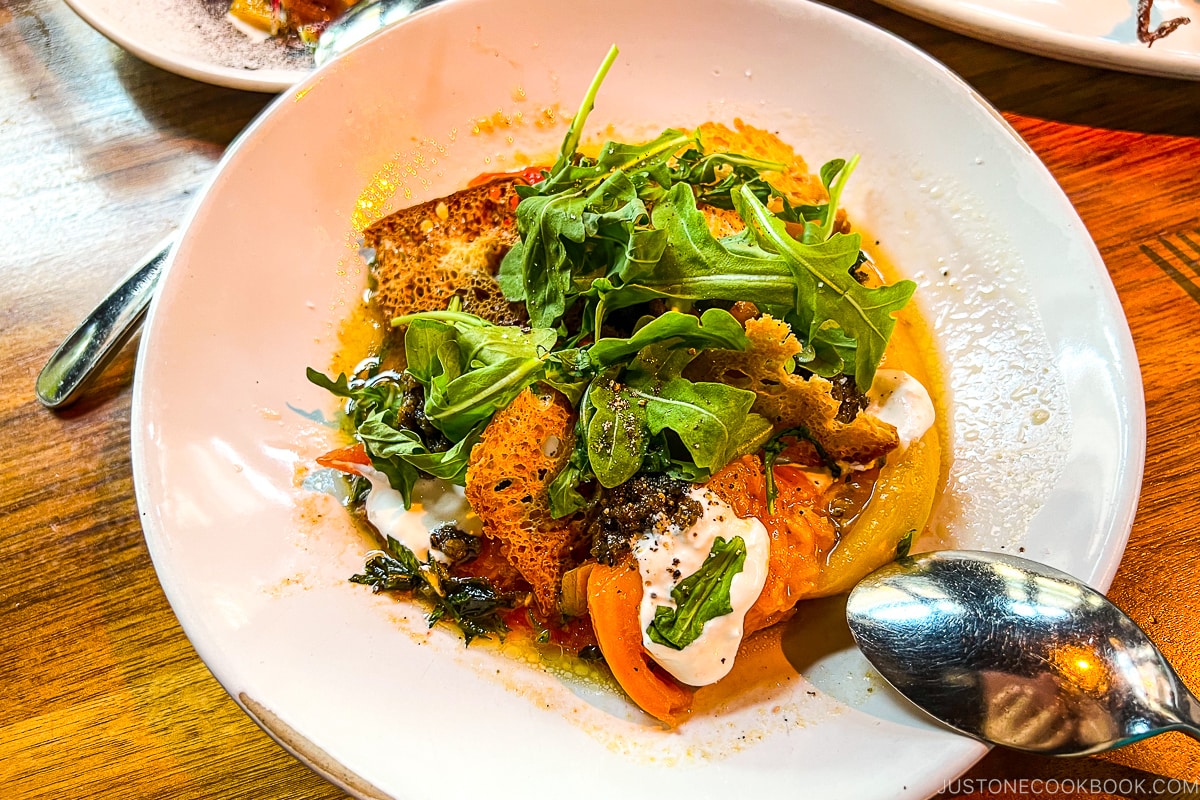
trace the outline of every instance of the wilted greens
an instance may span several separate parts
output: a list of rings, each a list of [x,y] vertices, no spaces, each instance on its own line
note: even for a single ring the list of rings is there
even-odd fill
[[[515,599],[497,591],[486,579],[472,577],[462,578],[451,575],[445,565],[434,558],[422,563],[407,546],[388,536],[385,549],[368,556],[363,572],[349,578],[353,582],[371,586],[374,591],[394,591],[409,592],[433,604],[427,620],[431,627],[443,618],[450,619],[462,632],[468,645],[474,638],[505,633],[508,629],[501,614],[512,607]]]

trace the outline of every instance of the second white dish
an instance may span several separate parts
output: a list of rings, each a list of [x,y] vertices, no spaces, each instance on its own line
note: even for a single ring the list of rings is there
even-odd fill
[[[1154,0],[1150,29],[1155,30],[1163,21],[1182,17],[1192,20],[1150,45],[1138,40],[1138,0],[974,0],[968,3],[957,0],[877,0],[881,3],[920,19],[969,36],[1035,54],[1093,66],[1150,75],[1200,80],[1200,3],[1195,0]]]

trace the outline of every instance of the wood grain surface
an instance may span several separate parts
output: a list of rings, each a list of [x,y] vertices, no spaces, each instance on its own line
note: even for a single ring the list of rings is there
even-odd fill
[[[332,798],[345,796],[274,743],[229,699],[192,649],[164,598],[142,538],[131,478],[129,435],[133,348],[128,348],[89,394],[66,413],[48,413],[33,400],[34,376],[62,337],[149,246],[176,227],[225,147],[271,98],[198,84],[146,65],[98,35],[58,0],[0,0],[0,365],[0,590],[0,796],[22,798]],[[1148,416],[1148,458],[1143,493],[1129,547],[1109,595],[1143,625],[1192,687],[1200,688],[1199,602],[1200,366],[1200,83],[1147,78],[1065,64],[981,43],[918,22],[864,0],[836,0],[833,4],[901,35],[946,63],[1000,110],[1045,162],[1075,205],[1102,252],[1132,328],[1142,369]],[[1171,733],[1105,756],[1057,761],[994,751],[966,775],[977,783],[949,786],[948,797],[1019,797],[997,781],[1041,778],[1107,780],[1132,791],[1091,793],[1092,797],[1157,797],[1149,779],[1160,776],[1200,782],[1200,745]]]

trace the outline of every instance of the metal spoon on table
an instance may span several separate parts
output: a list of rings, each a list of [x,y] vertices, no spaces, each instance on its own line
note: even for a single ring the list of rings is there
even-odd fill
[[[315,64],[319,67],[329,60],[378,30],[386,27],[434,4],[440,0],[363,0],[352,7],[323,31],[313,54]]]
[[[1071,576],[1028,560],[994,553],[943,550],[904,558],[867,576],[848,596],[846,615],[853,636],[870,663],[906,698],[948,726],[982,741],[1034,753],[1064,756],[1085,755],[1119,747],[1167,731],[1180,731],[1200,740],[1200,704],[1145,633],[1109,600]]]
[[[40,403],[50,408],[62,408],[76,400],[90,382],[104,370],[141,324],[176,239],[172,236],[154,246],[66,338],[46,363],[36,380],[35,393]],[[358,4],[324,30],[314,53],[314,62],[320,66],[376,31],[431,5],[438,0],[375,0]]]

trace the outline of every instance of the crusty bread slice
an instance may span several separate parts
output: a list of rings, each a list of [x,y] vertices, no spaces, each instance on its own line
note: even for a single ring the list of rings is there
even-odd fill
[[[547,487],[568,462],[574,447],[574,408],[557,392],[537,393],[527,388],[508,406],[498,411],[471,452],[465,487],[466,498],[483,523],[484,534],[499,540],[504,557],[531,585],[537,605],[547,621],[556,619],[562,578],[572,553],[581,545],[585,519],[581,513],[556,520],[551,514]]]
[[[374,251],[372,270],[376,283],[375,301],[388,318],[416,312],[445,309],[453,296],[461,297],[464,310],[499,324],[523,324],[527,319],[523,305],[507,302],[494,277],[502,257],[518,240],[515,210],[518,198],[514,187],[525,179],[516,175],[505,175],[441,198],[402,209],[372,224],[363,232],[364,246]],[[697,133],[709,148],[740,152],[788,164],[786,171],[769,176],[796,203],[822,203],[826,196],[820,182],[808,172],[804,161],[774,135],[737,120],[733,129],[711,122],[697,128]],[[743,225],[734,211],[703,207],[715,236],[737,233]]]
[[[757,396],[751,410],[766,417],[778,432],[804,427],[830,458],[865,464],[882,457],[898,445],[898,435],[895,427],[868,414],[858,414],[849,424],[837,420],[840,404],[832,395],[833,384],[817,375],[809,377],[792,372],[791,366],[802,348],[788,325],[767,315],[745,322],[746,333],[751,343],[747,351],[706,350],[686,368],[684,376],[694,380],[714,381],[753,391]]]
[[[372,270],[376,283],[375,300],[388,318],[416,312],[445,309],[454,295],[462,299],[463,309],[498,324],[521,324],[527,319],[522,305],[507,302],[494,277],[501,259],[519,238],[516,223],[516,177],[502,177],[441,198],[402,209],[372,224],[363,233],[364,245],[374,251]]]

